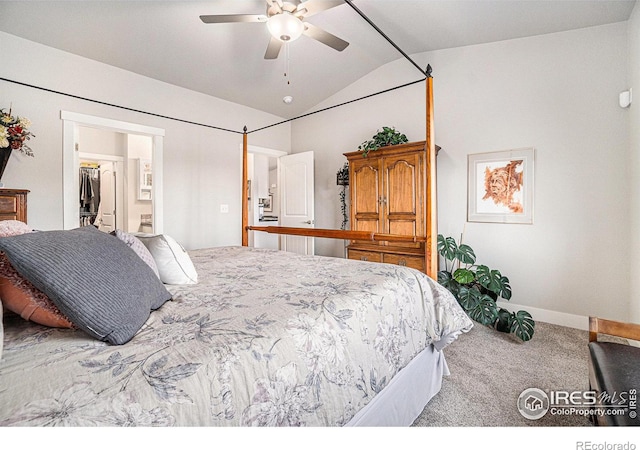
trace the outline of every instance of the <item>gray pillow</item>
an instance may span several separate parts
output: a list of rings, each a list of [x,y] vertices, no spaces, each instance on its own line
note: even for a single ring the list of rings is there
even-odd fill
[[[72,323],[93,337],[114,344],[122,344],[128,342],[148,319],[151,310],[157,309],[170,299],[171,295],[149,266],[126,244],[114,236],[98,231],[93,225],[72,230],[39,232],[0,238],[0,251],[4,252],[13,266],[20,274],[48,296]]]

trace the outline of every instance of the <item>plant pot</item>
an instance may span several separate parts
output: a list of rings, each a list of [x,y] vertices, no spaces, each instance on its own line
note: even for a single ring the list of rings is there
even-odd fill
[[[0,180],[1,180],[5,169],[9,159],[11,155],[12,149],[11,147],[3,147],[5,148],[0,148]]]

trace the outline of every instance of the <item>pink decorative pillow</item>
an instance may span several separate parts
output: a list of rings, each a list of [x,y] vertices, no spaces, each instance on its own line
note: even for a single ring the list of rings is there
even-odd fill
[[[17,314],[23,318],[42,325],[53,327],[69,328],[73,327],[72,323],[62,314],[56,306],[46,295],[36,288],[26,279],[21,276],[12,266],[4,253],[0,252],[0,299],[4,308]],[[6,237],[19,235],[32,232],[30,228],[22,222],[14,220],[0,221],[0,237]]]
[[[51,327],[72,328],[73,324],[62,314],[54,303],[43,293],[32,285],[29,281],[25,279],[15,270],[6,257],[4,253],[0,252],[0,298],[5,309],[20,315],[24,319],[43,325]]]
[[[0,237],[6,237],[24,234],[28,233],[33,231],[23,222],[15,220],[6,220],[4,221],[0,221]]]

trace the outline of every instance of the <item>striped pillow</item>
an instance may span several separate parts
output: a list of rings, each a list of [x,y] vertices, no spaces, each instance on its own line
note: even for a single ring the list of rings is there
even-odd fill
[[[99,231],[92,225],[72,230],[44,231],[0,239],[0,251],[4,252],[13,267],[25,278],[46,295],[75,326],[93,337],[114,344],[123,344],[129,341],[145,323],[151,311],[158,308],[171,299],[171,295],[149,266],[143,262],[129,246],[110,234]]]

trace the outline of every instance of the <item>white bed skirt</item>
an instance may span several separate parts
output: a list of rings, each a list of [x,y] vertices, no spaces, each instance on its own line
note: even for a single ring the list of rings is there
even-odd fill
[[[443,376],[450,374],[443,353],[437,350],[431,345],[420,353],[390,381],[388,385],[348,422],[346,426],[372,427],[395,426],[410,426],[421,413],[428,402],[441,389]]]

